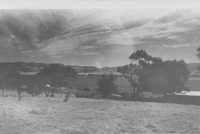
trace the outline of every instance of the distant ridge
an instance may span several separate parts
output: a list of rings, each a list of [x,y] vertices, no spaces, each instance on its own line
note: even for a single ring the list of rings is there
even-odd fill
[[[0,68],[7,68],[20,69],[17,71],[26,72],[37,72],[44,68],[45,67],[51,64],[57,64],[61,66],[68,66],[74,69],[78,72],[86,72],[84,73],[90,72],[103,73],[101,72],[109,73],[113,73],[117,72],[117,68],[119,67],[106,67],[100,68],[93,66],[87,66],[71,65],[66,65],[58,63],[44,63],[28,62],[0,62]],[[187,65],[189,70],[192,72],[197,72],[197,66],[200,66],[200,63],[188,63]]]

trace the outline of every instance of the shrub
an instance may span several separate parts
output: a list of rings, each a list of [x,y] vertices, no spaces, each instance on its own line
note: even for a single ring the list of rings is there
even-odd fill
[[[115,76],[112,74],[102,74],[98,80],[97,83],[99,88],[97,90],[98,94],[99,93],[104,97],[108,97],[110,94],[115,92],[117,88],[116,87],[115,82],[114,84]]]

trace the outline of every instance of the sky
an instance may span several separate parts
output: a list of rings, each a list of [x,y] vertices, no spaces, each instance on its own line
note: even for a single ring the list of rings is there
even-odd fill
[[[19,61],[30,62],[61,63],[67,65],[96,66],[96,67],[115,66],[125,65],[130,63],[129,56],[138,50],[142,49],[152,56],[160,57],[165,60],[183,60],[187,63],[200,62],[196,56],[198,47],[200,46],[200,10],[198,6],[200,2],[196,1],[182,0],[172,1],[174,0],[133,0],[117,1],[111,0],[107,1],[99,0],[87,0],[83,1],[77,0],[71,2],[67,0],[42,0],[38,1],[26,0],[9,0],[7,1],[0,1],[0,62],[14,62]]]

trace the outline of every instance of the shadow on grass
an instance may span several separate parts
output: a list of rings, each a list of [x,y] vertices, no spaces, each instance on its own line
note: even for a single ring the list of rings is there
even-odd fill
[[[200,96],[195,96],[179,95],[164,95],[163,97],[159,98],[140,98],[134,99],[130,97],[128,98],[123,98],[125,97],[121,98],[97,98],[100,99],[112,100],[117,101],[130,101],[145,102],[149,102],[164,103],[182,104],[185,105],[200,105]]]

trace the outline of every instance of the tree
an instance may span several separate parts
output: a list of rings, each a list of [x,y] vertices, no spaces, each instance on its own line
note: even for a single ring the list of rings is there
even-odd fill
[[[196,55],[199,60],[200,58],[200,46],[197,50],[198,53]],[[200,73],[200,66],[197,66],[197,69]]]
[[[163,66],[165,73],[166,78],[169,84],[169,86],[166,90],[165,92],[170,92],[168,93],[175,92],[182,92],[180,91],[185,90],[188,88],[184,86],[185,84],[188,80],[190,73],[187,67],[187,65],[183,60],[177,61],[178,60],[168,61],[170,60],[163,62]]]
[[[60,68],[58,64],[51,64],[51,65],[44,68],[36,75],[42,78],[45,83],[43,84],[45,85],[49,84],[51,86],[49,87],[45,87],[45,92],[47,98],[48,96],[49,91],[47,90],[46,89],[50,89],[51,93],[51,97],[55,96],[54,95],[54,91],[59,84],[58,81],[59,83],[58,79],[60,79],[57,77],[60,77],[58,73],[59,73],[59,68]]]
[[[118,66],[117,71],[123,74],[123,75],[130,74],[131,73],[131,69],[129,65],[124,65],[126,66],[119,67]]]
[[[77,73],[74,69],[68,66],[64,67],[61,67],[59,73],[61,74],[65,77],[76,77]]]
[[[12,73],[14,72],[10,73],[8,73],[6,74],[6,78],[7,82],[12,90],[16,90],[18,94],[18,99],[20,102],[21,98],[21,93],[26,90],[25,84],[26,82],[26,78],[23,76],[19,74],[21,73],[17,72]]]
[[[134,73],[136,72],[135,68],[136,70],[136,65],[134,64],[129,64],[131,65],[126,65],[122,67],[118,67],[117,70],[118,72],[122,73],[125,78],[129,81],[133,89],[133,94],[135,99],[136,94],[139,93],[138,90],[139,92],[138,87],[139,83],[138,82],[138,76]]]
[[[103,97],[107,97],[112,93],[116,91],[116,86],[114,82],[115,78],[116,77],[112,74],[102,74],[98,80],[97,83],[99,87],[97,92],[101,94]]]
[[[135,98],[139,97],[140,93],[144,91],[159,92],[163,93],[174,92],[180,92],[185,89],[186,89],[184,85],[188,80],[188,78],[190,73],[185,62],[181,60],[181,61],[174,60],[172,61],[164,61],[160,58],[156,57],[152,57],[152,56],[147,54],[144,50],[139,50],[133,53],[132,53],[130,57],[129,58],[131,61],[131,63],[128,67],[127,65],[118,69],[118,71],[125,75],[131,83],[131,84],[133,88],[133,93]]]
[[[42,70],[36,75],[39,76],[43,84],[44,90],[47,97],[48,97],[49,90],[51,91],[51,95],[53,98],[55,90],[59,87],[64,86],[66,86],[66,83],[65,78],[68,77],[75,77],[77,73],[75,70],[70,67],[67,67],[56,64],[52,64],[42,69]],[[51,87],[44,86],[46,85],[49,84],[50,86]]]
[[[4,94],[5,90],[9,89],[9,83],[8,79],[7,74],[6,72],[0,72],[0,88],[3,92],[2,91],[2,96],[4,96]]]
[[[32,95],[33,97],[40,94],[42,92],[41,88],[41,84],[42,80],[37,76],[29,76],[31,77],[27,78],[26,85],[26,91],[27,93]]]

